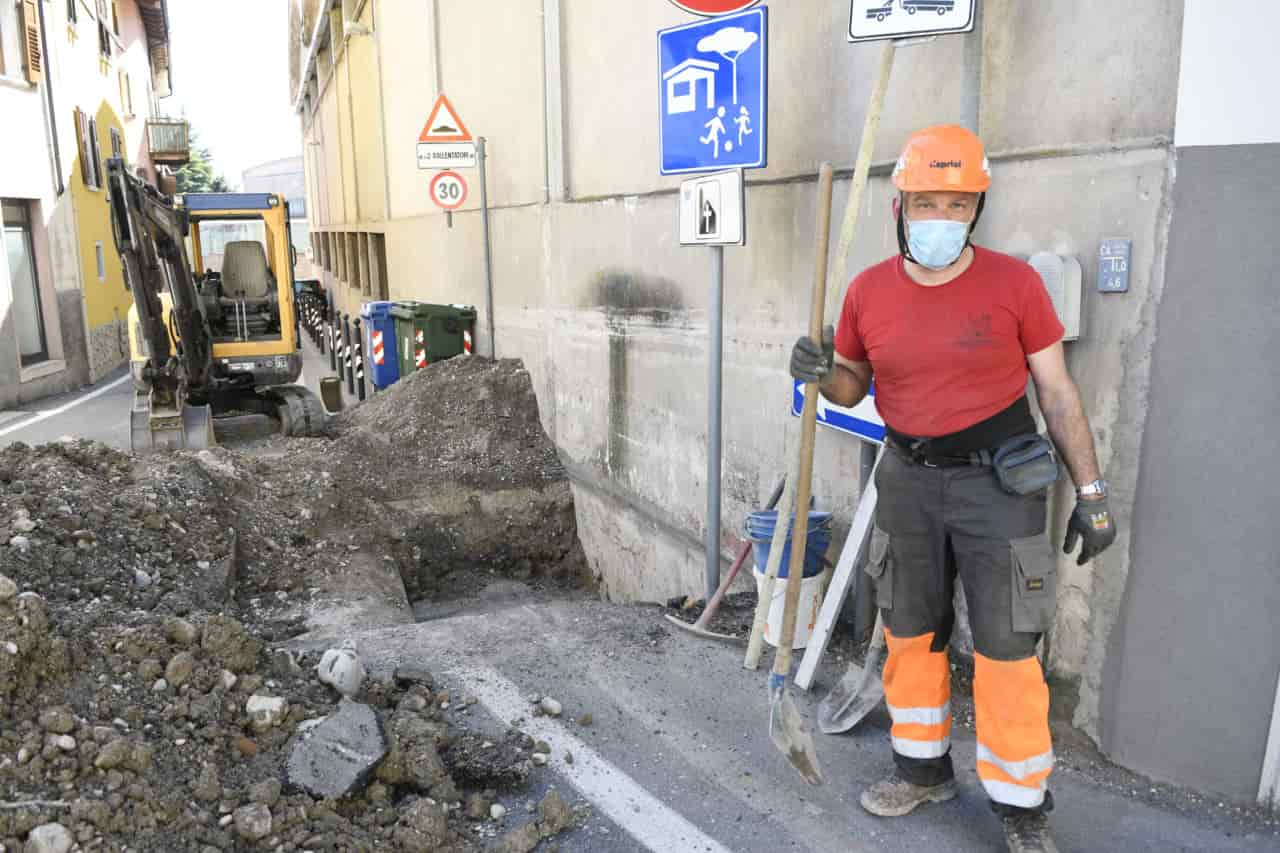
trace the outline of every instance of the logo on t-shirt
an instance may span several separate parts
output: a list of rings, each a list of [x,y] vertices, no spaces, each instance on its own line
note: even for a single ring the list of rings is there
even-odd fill
[[[964,349],[971,349],[992,346],[994,341],[993,336],[993,330],[994,318],[989,312],[970,317],[965,331],[954,341],[955,346]]]

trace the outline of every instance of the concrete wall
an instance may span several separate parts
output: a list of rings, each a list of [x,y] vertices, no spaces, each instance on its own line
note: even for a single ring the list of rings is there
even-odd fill
[[[1157,314],[1149,411],[1132,524],[1132,567],[1106,648],[1099,709],[1101,745],[1120,761],[1147,773],[1241,799],[1263,797],[1260,783],[1280,668],[1280,629],[1274,615],[1280,602],[1280,535],[1276,529],[1272,426],[1280,416],[1280,375],[1273,354],[1280,309],[1272,257],[1276,223],[1280,221],[1280,97],[1267,82],[1280,75],[1280,61],[1257,22],[1271,9],[1242,0],[1225,3],[1188,2],[1178,100],[1177,157],[1165,292]]]
[[[302,117],[308,148],[308,190],[318,226],[335,233],[384,232],[392,297],[485,304],[476,172],[468,205],[450,218],[431,207],[413,149],[437,92],[446,91],[473,133],[489,139],[497,355],[523,357],[536,382],[544,422],[573,474],[583,541],[608,594],[650,601],[701,590],[705,491],[708,252],[676,246],[676,179],[658,176],[656,30],[690,20],[671,4],[549,0],[417,3],[412,0],[369,0],[364,15],[374,35],[350,39],[315,107]],[[1115,547],[1086,567],[1063,557],[1059,617],[1048,643],[1051,676],[1080,684],[1076,723],[1098,737],[1105,662],[1130,573],[1133,530],[1176,173],[1173,149],[1183,37],[1182,4],[1158,0],[1057,4],[987,0],[981,42],[980,129],[991,151],[996,181],[978,237],[984,245],[1010,252],[1049,250],[1078,257],[1084,270],[1083,338],[1067,347],[1112,489],[1122,536]],[[726,557],[740,539],[743,515],[764,501],[791,450],[787,350],[807,323],[817,164],[832,159],[839,169],[835,217],[838,224],[881,46],[845,44],[847,6],[816,0],[770,4],[769,168],[747,174],[748,246],[726,251],[724,508],[717,525]],[[860,230],[848,259],[833,259],[833,268],[857,270],[895,252],[887,170],[909,130],[961,118],[966,36],[898,51]],[[816,491],[821,501],[847,515],[856,499],[858,446],[849,438],[820,430]],[[1135,250],[1128,294],[1096,293],[1098,242],[1105,237],[1130,237]],[[1065,483],[1051,502],[1050,534],[1058,540],[1073,497]],[[345,310],[355,310],[361,300],[332,270],[324,274]],[[342,131],[353,125],[383,127],[382,143]],[[386,173],[382,210],[365,174]],[[844,295],[839,285],[830,289],[829,314]],[[371,41],[373,59],[351,47]],[[364,104],[369,79],[381,82]]]

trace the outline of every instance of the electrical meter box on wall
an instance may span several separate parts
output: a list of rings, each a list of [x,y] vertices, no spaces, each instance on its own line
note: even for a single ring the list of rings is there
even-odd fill
[[[1065,328],[1063,341],[1074,341],[1080,337],[1082,286],[1082,266],[1074,256],[1062,256],[1048,252],[1038,252],[1030,256],[1027,261],[1040,276],[1048,292],[1060,320]]]

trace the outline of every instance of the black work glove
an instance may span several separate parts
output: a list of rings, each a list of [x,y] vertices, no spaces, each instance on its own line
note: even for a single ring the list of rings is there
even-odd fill
[[[822,381],[832,370],[834,358],[834,327],[828,324],[823,331],[823,339],[820,345],[807,336],[799,338],[793,348],[790,364],[790,372],[793,377],[806,383]]]
[[[1096,500],[1079,500],[1068,522],[1064,545],[1064,553],[1069,554],[1073,552],[1078,540],[1083,540],[1083,546],[1076,564],[1083,565],[1101,553],[1113,543],[1117,534],[1114,520],[1109,511],[1108,501],[1104,498]]]

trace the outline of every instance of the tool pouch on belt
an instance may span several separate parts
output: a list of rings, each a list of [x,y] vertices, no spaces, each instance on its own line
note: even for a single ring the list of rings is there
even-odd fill
[[[1057,481],[1059,477],[1059,467],[1053,446],[1047,438],[1037,434],[1015,436],[1001,444],[992,455],[992,465],[995,476],[1003,490],[1013,495],[1031,495],[1043,490]]]

